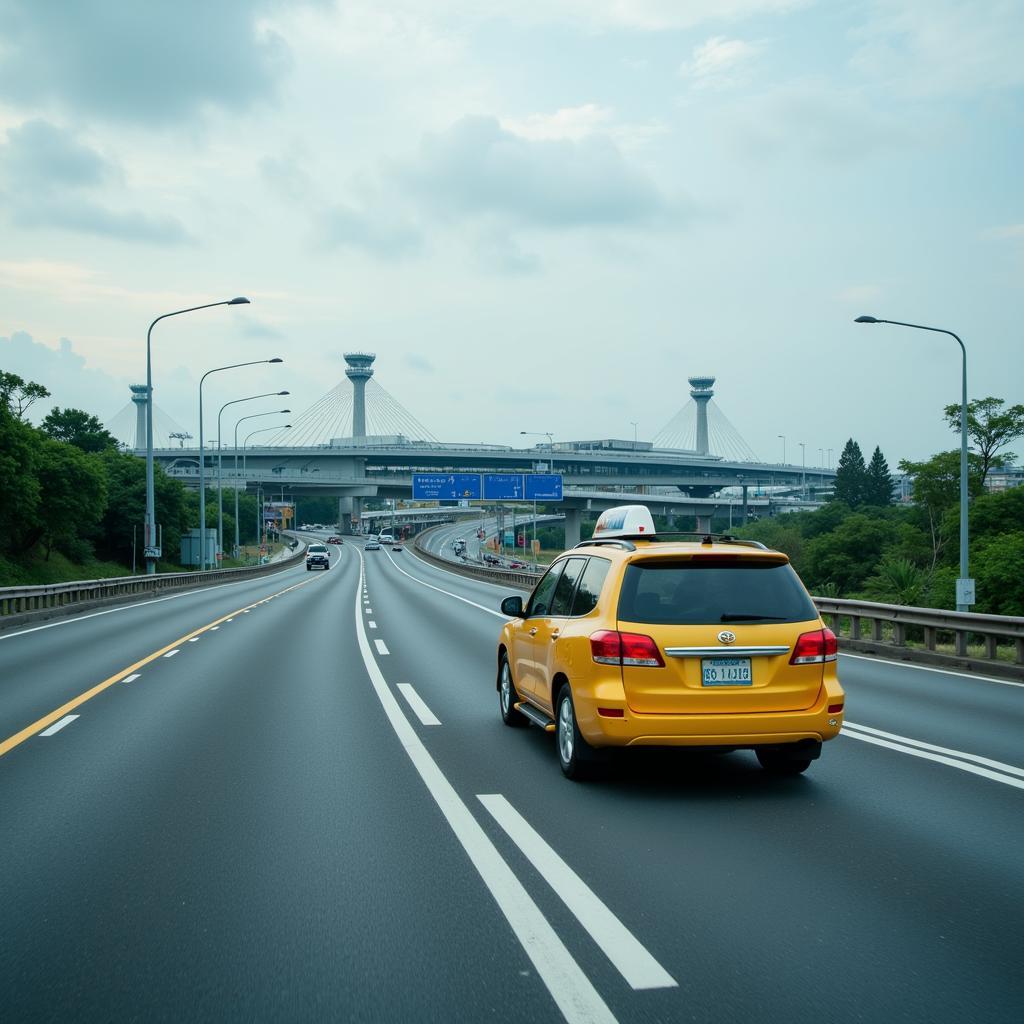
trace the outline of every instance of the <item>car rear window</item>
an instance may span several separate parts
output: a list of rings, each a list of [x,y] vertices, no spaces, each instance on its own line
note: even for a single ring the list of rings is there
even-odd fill
[[[791,565],[764,559],[721,559],[703,557],[677,562],[662,560],[630,563],[625,572],[619,600],[618,619],[629,622],[680,625],[772,622],[801,622],[817,618],[817,610]]]

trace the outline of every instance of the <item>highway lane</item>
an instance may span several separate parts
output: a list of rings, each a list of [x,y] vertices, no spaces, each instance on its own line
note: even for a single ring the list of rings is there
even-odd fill
[[[0,869],[5,885],[0,977],[6,1019],[322,1020],[539,1020],[551,1015],[551,999],[454,837],[446,827],[381,711],[355,646],[353,605],[359,563],[354,548],[346,545],[336,568],[238,618],[232,627],[159,663],[132,685],[104,691],[74,723],[50,738],[36,738],[0,759]]]
[[[504,588],[451,575],[405,553],[365,552],[365,602],[357,583],[359,544],[347,540],[331,573],[286,573],[299,585],[91,700],[79,718],[52,737],[35,737],[0,758],[0,877],[12,880],[0,948],[0,982],[15,1019],[156,1017],[170,1019],[521,1020],[598,1019],[603,1011],[619,1020],[1018,1020],[1024,989],[1019,978],[1021,789],[844,736],[830,745],[806,778],[771,780],[746,753],[715,757],[648,752],[619,760],[602,782],[578,786],[561,778],[551,737],[535,729],[507,730],[498,719],[494,654]],[[918,693],[881,665],[876,696],[868,683],[847,683],[863,724],[913,736]],[[520,936],[529,905],[500,887],[500,862],[510,867],[556,941],[539,928],[531,935],[564,967],[562,988],[541,972]],[[1008,699],[1001,725],[985,718],[966,749],[993,756],[1020,726],[1020,689],[992,686]],[[549,886],[531,861],[554,854],[559,880]],[[552,991],[577,995],[589,1012],[573,1017]],[[947,737],[940,708],[929,736]],[[946,713],[950,730],[965,716]],[[202,626],[198,613],[178,625]]]
[[[575,786],[561,780],[550,735],[501,727],[493,684],[498,618],[427,588],[398,571],[488,606],[483,586],[398,555],[367,573],[374,618],[389,650],[385,672],[395,681],[410,682],[442,725],[431,730],[431,749],[448,775],[478,794],[502,793],[614,910],[685,990],[646,991],[612,1007],[621,1019],[672,1019],[684,1009],[698,1020],[766,1016],[772,1019],[1016,1020],[1024,993],[1015,961],[1023,915],[1020,900],[1021,790],[944,765],[844,736],[830,745],[805,779],[775,780],[764,775],[747,752],[718,757],[630,751],[599,785]],[[992,758],[1017,750],[1008,760],[1020,767],[1021,691],[953,676],[922,682],[911,668],[843,659],[852,707],[866,724],[914,737],[922,720],[920,687],[938,683],[927,738]],[[963,702],[980,707],[974,729],[964,723]],[[491,609],[500,601],[501,589],[489,588]],[[586,961],[586,943],[574,952]]]
[[[203,625],[263,599],[307,577],[303,562],[295,567],[266,576],[142,600],[127,604],[0,631],[0,742],[118,671]]]

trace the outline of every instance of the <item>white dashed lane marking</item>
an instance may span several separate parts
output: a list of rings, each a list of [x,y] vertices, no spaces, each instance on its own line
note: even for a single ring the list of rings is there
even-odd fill
[[[66,716],[55,723],[45,730],[37,734],[42,737],[48,737],[53,735],[78,718],[80,716],[71,714]]]
[[[389,651],[383,640],[375,639],[374,641],[378,654],[383,655],[388,655]]]
[[[410,684],[400,683],[396,685],[411,708],[423,725],[428,726],[441,725],[441,723]]]

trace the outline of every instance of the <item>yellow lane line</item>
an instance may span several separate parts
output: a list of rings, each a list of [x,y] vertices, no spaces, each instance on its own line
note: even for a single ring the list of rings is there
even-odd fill
[[[219,618],[177,639],[126,668],[109,677],[0,743],[0,757],[106,689],[175,648],[233,617],[311,582],[316,577],[312,577]]]

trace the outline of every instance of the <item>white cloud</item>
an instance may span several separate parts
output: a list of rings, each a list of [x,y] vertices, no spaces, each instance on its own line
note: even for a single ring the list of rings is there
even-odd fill
[[[533,140],[568,139],[576,141],[606,127],[612,119],[612,111],[608,108],[589,103],[580,106],[560,109],[551,114],[534,113],[522,118],[503,118],[500,123],[503,128],[522,138]]]
[[[1024,224],[1009,224],[988,229],[983,233],[983,237],[994,240],[1024,240]]]
[[[748,42],[741,39],[729,39],[723,36],[714,36],[694,48],[691,60],[680,67],[680,74],[693,79],[698,88],[717,88],[737,84],[741,81],[744,68],[763,48],[763,42]]]

